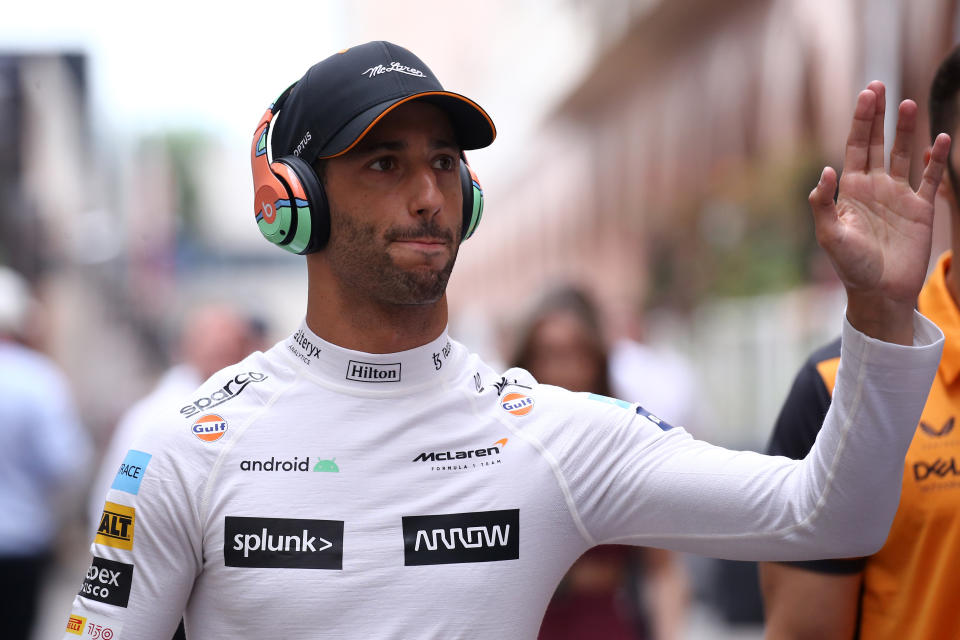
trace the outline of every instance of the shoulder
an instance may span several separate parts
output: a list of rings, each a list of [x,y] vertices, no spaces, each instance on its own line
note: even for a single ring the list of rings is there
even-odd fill
[[[276,392],[295,379],[296,372],[275,348],[265,353],[256,352],[239,362],[218,371],[192,391],[163,394],[150,402],[149,423],[143,426],[137,439],[142,445],[160,448],[173,447],[183,454],[196,450],[207,453],[219,449],[219,444],[228,442],[232,426],[238,425],[265,406]],[[136,413],[146,415],[141,405]]]

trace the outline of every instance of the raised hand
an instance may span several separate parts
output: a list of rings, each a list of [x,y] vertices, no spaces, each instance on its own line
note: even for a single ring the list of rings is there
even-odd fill
[[[837,186],[837,176],[832,168],[826,167],[809,198],[815,221],[817,240],[828,254],[848,294],[847,318],[854,327],[872,337],[902,344],[913,344],[913,309],[924,280],[930,254],[935,195],[946,163],[950,144],[949,136],[941,133],[936,139],[919,188],[915,193],[908,182],[913,137],[917,118],[917,104],[907,99],[899,105],[897,132],[891,152],[889,174],[884,167],[884,135],[885,87],[876,80],[859,94],[848,139],[837,201],[832,200]]]

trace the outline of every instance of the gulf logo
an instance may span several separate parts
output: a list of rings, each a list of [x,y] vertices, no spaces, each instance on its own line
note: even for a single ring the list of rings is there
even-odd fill
[[[214,414],[207,414],[198,419],[192,426],[193,433],[200,439],[207,442],[215,441],[222,437],[228,428],[227,422],[221,416]]]
[[[528,415],[532,410],[534,405],[534,401],[531,397],[518,393],[512,392],[505,395],[501,400],[501,405],[503,409],[514,415],[519,416]]]

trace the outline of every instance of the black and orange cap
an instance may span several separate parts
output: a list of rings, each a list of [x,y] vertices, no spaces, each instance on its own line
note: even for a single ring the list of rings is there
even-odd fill
[[[465,150],[487,147],[497,134],[490,116],[477,104],[464,96],[444,90],[434,74],[420,59],[407,49],[386,41],[374,41],[341,51],[312,66],[300,80],[285,91],[274,105],[271,149],[275,158],[294,154],[309,163],[347,153],[385,115],[401,104],[411,100],[425,100],[444,110],[449,117],[459,145]]]

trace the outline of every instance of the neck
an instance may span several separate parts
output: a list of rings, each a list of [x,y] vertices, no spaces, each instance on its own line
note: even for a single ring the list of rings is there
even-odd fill
[[[950,231],[951,247],[953,257],[945,275],[945,282],[948,290],[955,304],[960,308],[960,266],[957,262],[960,257],[960,218],[957,211],[951,211]]]
[[[443,333],[449,320],[445,293],[437,302],[417,305],[390,304],[372,300],[362,292],[343,286],[320,264],[308,260],[308,294],[306,324],[318,337],[343,348],[370,353],[394,353],[415,348],[431,342]]]

